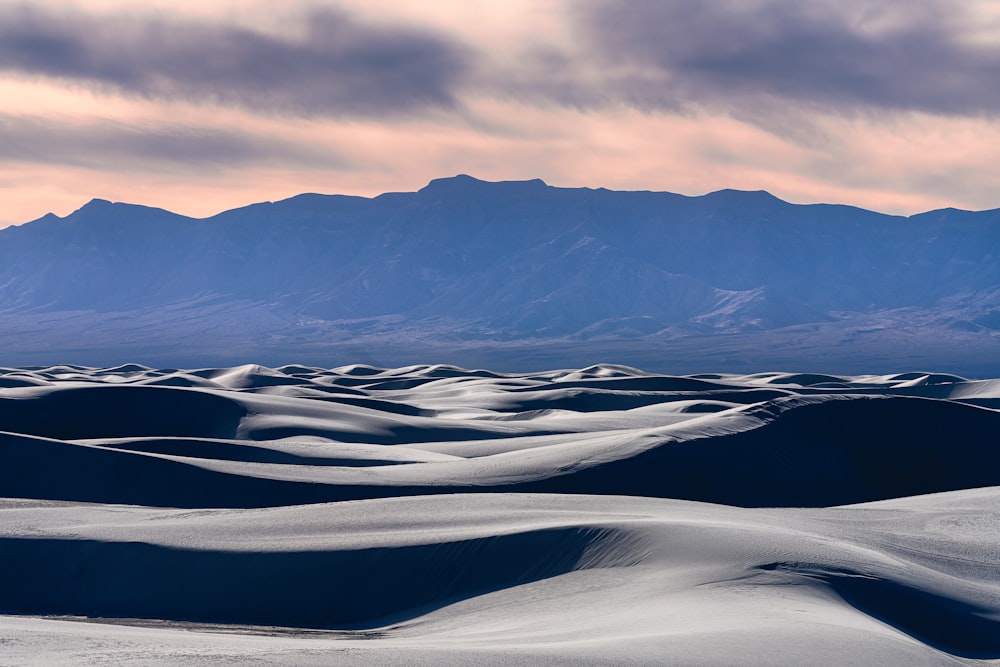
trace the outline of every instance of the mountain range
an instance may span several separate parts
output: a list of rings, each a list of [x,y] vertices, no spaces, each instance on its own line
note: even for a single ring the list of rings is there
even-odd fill
[[[0,363],[116,364],[127,360],[184,365],[237,362],[334,364],[361,361],[387,365],[429,360],[498,368],[614,361],[667,370],[744,370],[784,364],[802,369],[844,372],[924,367],[982,376],[1000,371],[1000,209],[978,212],[944,209],[903,218],[841,205],[794,205],[764,192],[724,190],[702,196],[551,187],[540,181],[485,182],[465,175],[432,181],[418,192],[362,197],[311,194],[243,207],[200,220],[153,208],[96,199],[66,217],[52,215],[0,231]]]

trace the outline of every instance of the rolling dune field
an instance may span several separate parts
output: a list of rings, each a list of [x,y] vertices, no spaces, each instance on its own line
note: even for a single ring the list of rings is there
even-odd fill
[[[1000,382],[929,373],[850,377],[792,373],[660,375],[608,364],[576,370],[507,374],[437,365],[387,369],[357,364],[330,370],[301,366],[179,369],[55,367],[0,370],[0,555],[7,575],[0,591],[0,664],[543,664],[781,664],[1000,664]]]

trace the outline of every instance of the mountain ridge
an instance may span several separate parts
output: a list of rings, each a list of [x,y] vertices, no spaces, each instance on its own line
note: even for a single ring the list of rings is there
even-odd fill
[[[230,213],[259,206],[281,204],[304,198],[325,198],[354,199],[372,201],[380,198],[429,192],[455,190],[456,184],[515,187],[520,186],[540,186],[554,190],[583,192],[662,195],[693,200],[736,195],[762,195],[766,198],[792,207],[833,207],[851,209],[885,216],[910,219],[937,213],[985,213],[1000,212],[1000,207],[994,209],[972,210],[949,207],[919,212],[909,215],[890,214],[849,204],[825,202],[807,203],[796,203],[781,198],[765,189],[749,190],[734,188],[723,188],[698,195],[690,195],[660,190],[619,190],[602,187],[585,187],[552,186],[540,178],[516,180],[488,181],[464,173],[432,179],[424,186],[414,191],[389,191],[371,196],[330,193],[304,192],[281,199],[258,201],[228,209],[204,217],[188,216],[165,209],[127,201],[114,201],[96,196],[66,216],[48,212],[38,218],[10,226],[21,227],[51,217],[66,219],[88,208],[108,205],[117,206],[131,206],[167,212],[177,216],[193,220],[209,220]]]
[[[1000,209],[978,212],[942,209],[903,218],[839,204],[790,204],[765,191],[722,190],[695,197],[663,192],[551,187],[540,180],[492,182],[464,175],[434,180],[416,192],[362,197],[305,193],[275,202],[260,202],[198,219],[156,208],[95,199],[64,218],[51,215],[0,232],[0,312],[8,326],[0,338],[14,361],[31,346],[60,350],[73,343],[84,357],[97,350],[171,351],[171,338],[209,353],[284,351],[292,361],[298,352],[367,340],[403,348],[418,343],[496,344],[630,341],[650,353],[683,340],[710,342],[737,334],[747,336],[747,359],[782,341],[807,339],[806,329],[823,330],[810,345],[836,345],[847,359],[857,342],[881,330],[881,347],[892,349],[892,334],[904,332],[944,351],[931,361],[947,361],[952,339],[963,331],[963,344],[992,355],[1000,336]],[[29,342],[16,334],[47,318],[65,322]]]

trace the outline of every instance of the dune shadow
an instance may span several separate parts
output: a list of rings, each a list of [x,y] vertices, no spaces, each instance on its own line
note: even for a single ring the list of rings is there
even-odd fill
[[[519,483],[518,492],[579,493],[665,497],[748,507],[826,507],[1000,484],[1000,449],[995,445],[1000,413],[949,401],[908,397],[855,398],[789,406],[774,402],[760,405],[755,411],[769,421],[759,428],[708,438],[664,443],[629,458],[613,460],[560,475]]]
[[[826,584],[846,602],[856,609],[930,646],[959,657],[973,659],[1000,659],[1000,612],[970,602],[888,579],[820,566],[805,566],[801,564],[771,563],[758,569],[784,571],[803,575]]]
[[[151,453],[210,460],[289,465],[329,466],[346,467],[372,467],[409,464],[413,462],[370,458],[345,458],[330,456],[310,456],[239,442],[189,438],[142,438],[144,439],[90,443],[93,447],[141,453]]]
[[[164,436],[221,438],[234,437],[245,411],[236,401],[209,392],[168,387],[142,386],[97,386],[65,387],[32,398],[0,398],[0,422],[2,430],[55,439],[71,439]]]
[[[642,390],[614,391],[602,388],[576,387],[567,389],[560,386],[542,389],[530,388],[510,391],[512,399],[504,404],[502,411],[522,412],[557,409],[585,413],[625,410],[686,400],[707,400],[740,404],[751,404],[790,396],[790,392],[784,390],[757,388],[711,391],[652,391]],[[518,394],[526,394],[525,399],[518,398]]]
[[[414,617],[464,599],[582,569],[632,564],[642,557],[633,538],[611,529],[566,527],[442,543],[335,551],[255,552],[182,549],[137,542],[112,542],[62,539],[0,538],[0,557],[10,570],[20,573],[0,587],[0,610],[9,613],[76,615],[117,618],[149,618],[197,622],[337,629],[368,629]]]

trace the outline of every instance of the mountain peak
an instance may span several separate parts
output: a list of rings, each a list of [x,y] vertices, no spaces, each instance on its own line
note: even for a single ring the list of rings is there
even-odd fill
[[[94,216],[107,216],[116,204],[108,200],[99,198],[93,198],[85,204],[68,215],[58,219],[65,220],[71,220],[90,219]]]
[[[705,197],[712,197],[717,199],[732,200],[736,199],[760,201],[769,201],[787,203],[766,190],[744,190],[727,188],[709,193]]]
[[[95,198],[63,219],[78,221],[109,220],[113,219],[122,222],[129,222],[147,219],[147,216],[154,216],[154,219],[186,219],[187,217],[160,208],[123,202],[114,202],[99,198]]]
[[[474,188],[478,189],[484,186],[494,186],[548,187],[544,181],[539,178],[521,181],[486,181],[464,174],[459,174],[452,177],[433,179],[423,188],[418,191],[422,193],[433,192],[443,193],[469,191]]]
[[[486,182],[466,174],[459,174],[452,177],[446,177],[433,179],[424,187],[419,190],[419,192],[465,189],[477,185],[484,184]]]
[[[100,198],[93,198],[78,210],[79,211],[98,209],[99,210],[115,205],[111,201]]]

